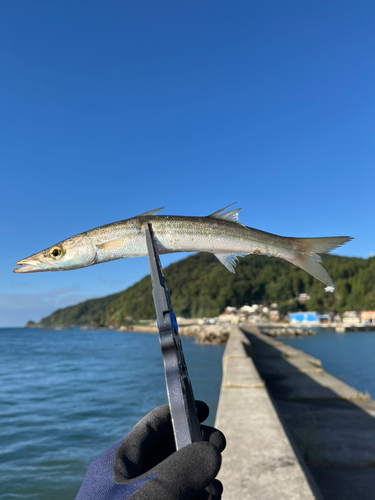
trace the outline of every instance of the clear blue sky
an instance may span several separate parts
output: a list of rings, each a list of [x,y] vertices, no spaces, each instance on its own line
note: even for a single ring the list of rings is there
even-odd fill
[[[165,214],[206,215],[235,201],[242,208],[241,221],[249,226],[287,236],[353,235],[355,239],[336,253],[366,258],[375,251],[374,215],[375,103],[375,5],[373,1],[290,0],[204,1],[60,1],[21,0],[2,3],[0,8],[1,114],[1,193],[0,326],[22,325],[29,319],[37,320],[59,307],[120,291],[149,273],[147,258],[122,260],[77,271],[23,275],[12,273],[16,261],[79,232],[165,205]],[[163,258],[164,265],[182,257],[178,254]]]

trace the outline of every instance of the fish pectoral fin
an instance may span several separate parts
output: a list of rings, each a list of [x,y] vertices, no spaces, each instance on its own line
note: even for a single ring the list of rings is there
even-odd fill
[[[230,210],[232,211],[224,212],[229,208],[234,204],[232,204],[208,216],[215,219],[219,219],[228,221],[235,222],[242,225],[239,221],[239,212],[241,208]]]
[[[217,259],[232,273],[235,273],[235,269],[238,259],[238,257],[244,257],[247,255],[245,254],[227,254],[217,253],[219,254],[214,254]]]
[[[96,246],[97,248],[104,249],[118,248],[124,244],[124,241],[120,239],[115,239],[104,243],[98,244]]]
[[[162,208],[155,209],[147,212],[145,212],[141,214],[138,215],[140,216],[148,216],[157,214],[158,212],[164,209],[164,207],[160,207]]]

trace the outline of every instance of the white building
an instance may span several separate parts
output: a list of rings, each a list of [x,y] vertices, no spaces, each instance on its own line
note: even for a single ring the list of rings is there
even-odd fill
[[[360,324],[361,322],[360,313],[357,311],[347,311],[343,313],[342,318],[342,322],[344,326],[355,326]]]

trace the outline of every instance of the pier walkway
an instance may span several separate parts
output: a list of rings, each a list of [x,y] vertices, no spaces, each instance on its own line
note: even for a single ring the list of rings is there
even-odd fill
[[[257,372],[250,354],[251,350],[250,342],[239,328],[233,326],[223,357],[223,378],[215,425],[224,433],[227,439],[227,447],[223,455],[223,463],[218,476],[224,486],[223,500],[251,499],[268,500],[309,500],[320,497],[313,483],[309,484],[300,462],[293,449],[275,410],[264,383]]]
[[[254,326],[242,330],[233,327],[223,357],[223,379],[215,425],[225,433],[228,443],[227,448],[223,454],[223,465],[218,477],[224,484],[223,500],[248,499],[271,500],[307,500],[314,499],[367,500],[375,498],[375,401],[327,373],[323,369],[319,360],[263,334]]]

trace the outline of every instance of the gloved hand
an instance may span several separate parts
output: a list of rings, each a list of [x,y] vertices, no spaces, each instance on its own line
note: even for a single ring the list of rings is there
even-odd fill
[[[87,472],[83,483],[75,500],[204,500],[208,499],[217,500],[221,499],[222,487],[220,481],[214,479],[219,471],[221,463],[221,453],[226,445],[224,435],[216,429],[201,425],[203,442],[194,443],[176,451],[170,414],[168,404],[153,410],[136,424],[124,440],[114,445],[98,457],[91,465]],[[196,401],[199,422],[204,421],[210,412],[205,402]]]

